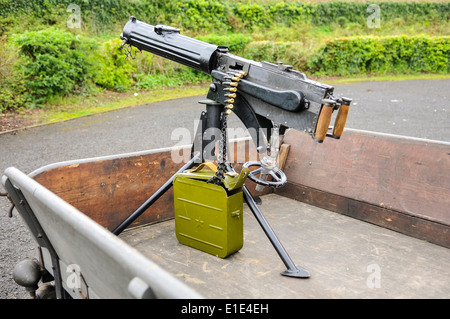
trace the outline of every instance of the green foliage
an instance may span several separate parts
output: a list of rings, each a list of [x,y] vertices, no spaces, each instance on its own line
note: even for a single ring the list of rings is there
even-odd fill
[[[107,89],[112,89],[121,92],[129,88],[133,84],[132,74],[136,72],[136,64],[133,64],[125,60],[126,57],[121,48],[121,39],[113,39],[103,43],[100,53],[92,57],[96,60],[96,65],[93,71],[93,82]]]
[[[181,86],[187,83],[194,83],[196,84],[209,79],[210,77],[198,71],[186,67],[182,67],[174,72],[170,72],[169,74],[159,73],[143,75],[144,74],[138,74],[136,77],[138,81],[137,86],[143,89],[151,89],[159,87],[172,87]]]
[[[129,1],[123,0],[84,0],[80,1],[66,0],[0,0],[0,17],[5,18],[13,16],[15,21],[10,21],[10,28],[17,24],[23,25],[23,21],[34,30],[40,29],[43,26],[56,25],[60,28],[64,28],[67,20],[72,11],[68,10],[69,5],[74,4],[79,6],[82,20],[83,27],[88,28],[94,33],[107,31],[111,31],[116,23],[121,23],[129,18]]]
[[[320,72],[321,74],[334,75],[351,75],[368,73],[379,74],[394,73],[443,72],[448,73],[450,70],[449,58],[450,52],[450,36],[444,36],[440,37],[418,36],[409,37],[404,36],[375,37],[371,36],[367,37],[355,37],[334,39],[325,44],[316,56],[312,58],[310,64],[312,71]]]
[[[50,28],[45,30],[39,31],[28,32],[14,36],[12,41],[19,47],[20,52],[23,57],[23,62],[20,66],[20,70],[23,74],[24,78],[24,83],[33,100],[38,103],[42,102],[48,97],[56,95],[64,95],[78,91],[83,88],[92,68],[92,62],[85,53],[96,49],[97,43],[92,40],[81,37],[58,29]]]
[[[266,8],[261,4],[256,3],[252,2],[244,3],[239,2],[234,8],[234,13],[236,17],[242,21],[242,25],[244,29],[252,30],[256,26],[260,26],[268,27],[272,21],[270,16],[266,14]]]
[[[96,49],[97,43],[92,40],[81,37],[58,29],[50,28],[42,31],[27,32],[14,36],[12,39],[15,45],[19,47],[23,60],[19,67],[24,77],[24,83],[32,100],[37,103],[41,103],[46,98],[56,95],[64,95],[82,90],[92,67],[92,62],[87,57],[86,52]]]
[[[175,12],[167,12],[170,14],[176,14],[171,18],[181,19],[180,23],[183,27],[193,31],[208,30],[213,30],[218,28],[222,29],[222,25],[226,25],[227,9],[226,5],[222,2],[211,0],[186,0],[182,1],[175,1],[177,3]]]
[[[251,36],[244,34],[236,33],[238,34],[231,34],[221,35],[212,33],[214,34],[210,34],[203,36],[197,36],[196,39],[216,45],[228,47],[229,51],[232,53],[240,52],[244,50],[247,44],[253,40]]]
[[[14,48],[7,44],[5,36],[0,39],[0,112],[4,111],[8,109],[13,109],[24,104],[26,100],[24,93],[25,91],[25,87],[19,72],[16,72],[16,67],[20,62],[17,52]]]
[[[245,31],[249,32],[258,27],[272,28],[274,24],[289,26],[306,21],[318,25],[327,25],[334,23],[344,26],[350,23],[356,23],[362,26],[366,26],[366,20],[370,13],[367,12],[368,3],[364,1],[327,1],[321,2],[285,1],[240,1],[226,0],[222,1],[210,0],[173,0],[169,1],[157,0],[86,0],[75,2],[71,0],[0,0],[0,17],[6,18],[11,15],[15,17],[24,16],[43,20],[48,26],[57,23],[65,23],[68,15],[66,11],[69,4],[76,3],[80,7],[84,26],[89,28],[94,32],[112,31],[116,27],[121,27],[130,15],[134,15],[140,20],[153,24],[160,23],[176,25],[192,32]],[[376,1],[369,4],[379,4],[383,21],[391,21],[400,18],[406,21],[423,22],[436,20],[448,21],[450,16],[450,2],[443,2]],[[23,23],[18,19],[14,23]]]
[[[125,61],[125,55],[121,52],[119,35],[129,16],[134,15],[140,20],[152,24],[168,24],[182,29],[182,34],[207,42],[228,47],[230,52],[256,61],[283,62],[307,73],[342,75],[369,73],[449,72],[449,38],[435,35],[449,35],[450,2],[424,2],[396,1],[370,2],[381,7],[381,29],[367,27],[368,3],[364,1],[316,1],[312,2],[259,0],[254,1],[216,0],[79,0],[0,0],[0,111],[24,105],[31,107],[41,104],[46,100],[69,94],[88,93],[96,89],[123,91],[134,89],[149,89],[162,86],[170,87],[207,80],[207,75],[146,52],[137,55],[135,60]],[[67,19],[73,13],[66,11],[71,3],[80,6],[81,29],[69,29]],[[323,46],[325,39],[330,40]],[[409,36],[397,36],[404,33]]]
[[[311,51],[304,47],[302,43],[298,42],[284,42],[262,41],[250,43],[243,52],[243,56],[248,59],[251,59],[257,61],[265,61],[273,63],[282,62],[287,65],[292,65],[296,70],[306,71],[308,64],[308,60],[312,53]]]

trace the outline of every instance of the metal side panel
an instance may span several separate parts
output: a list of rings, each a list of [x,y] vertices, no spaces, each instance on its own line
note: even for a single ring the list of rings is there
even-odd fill
[[[64,265],[73,271],[77,269],[81,274],[83,287],[87,286],[95,297],[106,298],[140,298],[144,297],[167,298],[202,298],[202,296],[184,284],[131,247],[123,241],[25,174],[14,167],[6,169],[2,178],[3,185],[8,180],[22,193],[60,259],[60,265]],[[69,269],[61,269],[62,274]],[[65,286],[73,284],[65,282]]]

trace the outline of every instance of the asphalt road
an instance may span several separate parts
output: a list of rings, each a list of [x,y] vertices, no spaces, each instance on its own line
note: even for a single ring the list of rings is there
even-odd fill
[[[199,96],[138,106],[20,131],[12,133],[0,134],[0,173],[11,165],[27,173],[45,165],[62,161],[131,152],[190,143],[189,136],[181,141],[179,133],[188,132],[192,136],[203,106],[197,102],[205,97]],[[449,121],[450,105],[450,79],[445,80],[419,80],[384,82],[366,82],[336,85],[334,95],[354,98],[346,127],[450,142],[450,125]],[[7,217],[9,202],[1,196],[0,203],[0,299],[19,298],[28,298],[24,289],[15,285],[12,279],[12,269],[18,261],[36,256],[35,244],[16,211],[11,219]],[[229,128],[235,126],[243,127],[235,117],[229,124]]]

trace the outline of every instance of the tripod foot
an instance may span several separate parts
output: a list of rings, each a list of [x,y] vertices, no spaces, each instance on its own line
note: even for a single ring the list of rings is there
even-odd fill
[[[296,268],[292,269],[288,269],[281,273],[281,275],[290,277],[303,278],[308,278],[310,277],[310,273],[305,269],[300,266],[296,266]]]

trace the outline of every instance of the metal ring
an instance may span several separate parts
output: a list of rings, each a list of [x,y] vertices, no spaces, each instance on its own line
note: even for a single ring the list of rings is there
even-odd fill
[[[256,177],[256,175],[261,173],[262,169],[261,164],[261,162],[257,161],[248,161],[250,162],[246,162],[243,166],[244,168],[248,168],[252,166],[257,166],[261,167],[257,169],[250,172],[248,176],[252,181],[256,183],[264,186],[273,187],[275,188],[283,186],[287,181],[287,177],[286,176],[282,170],[276,167],[269,172],[269,175],[275,180],[269,181],[267,181],[260,178]]]

